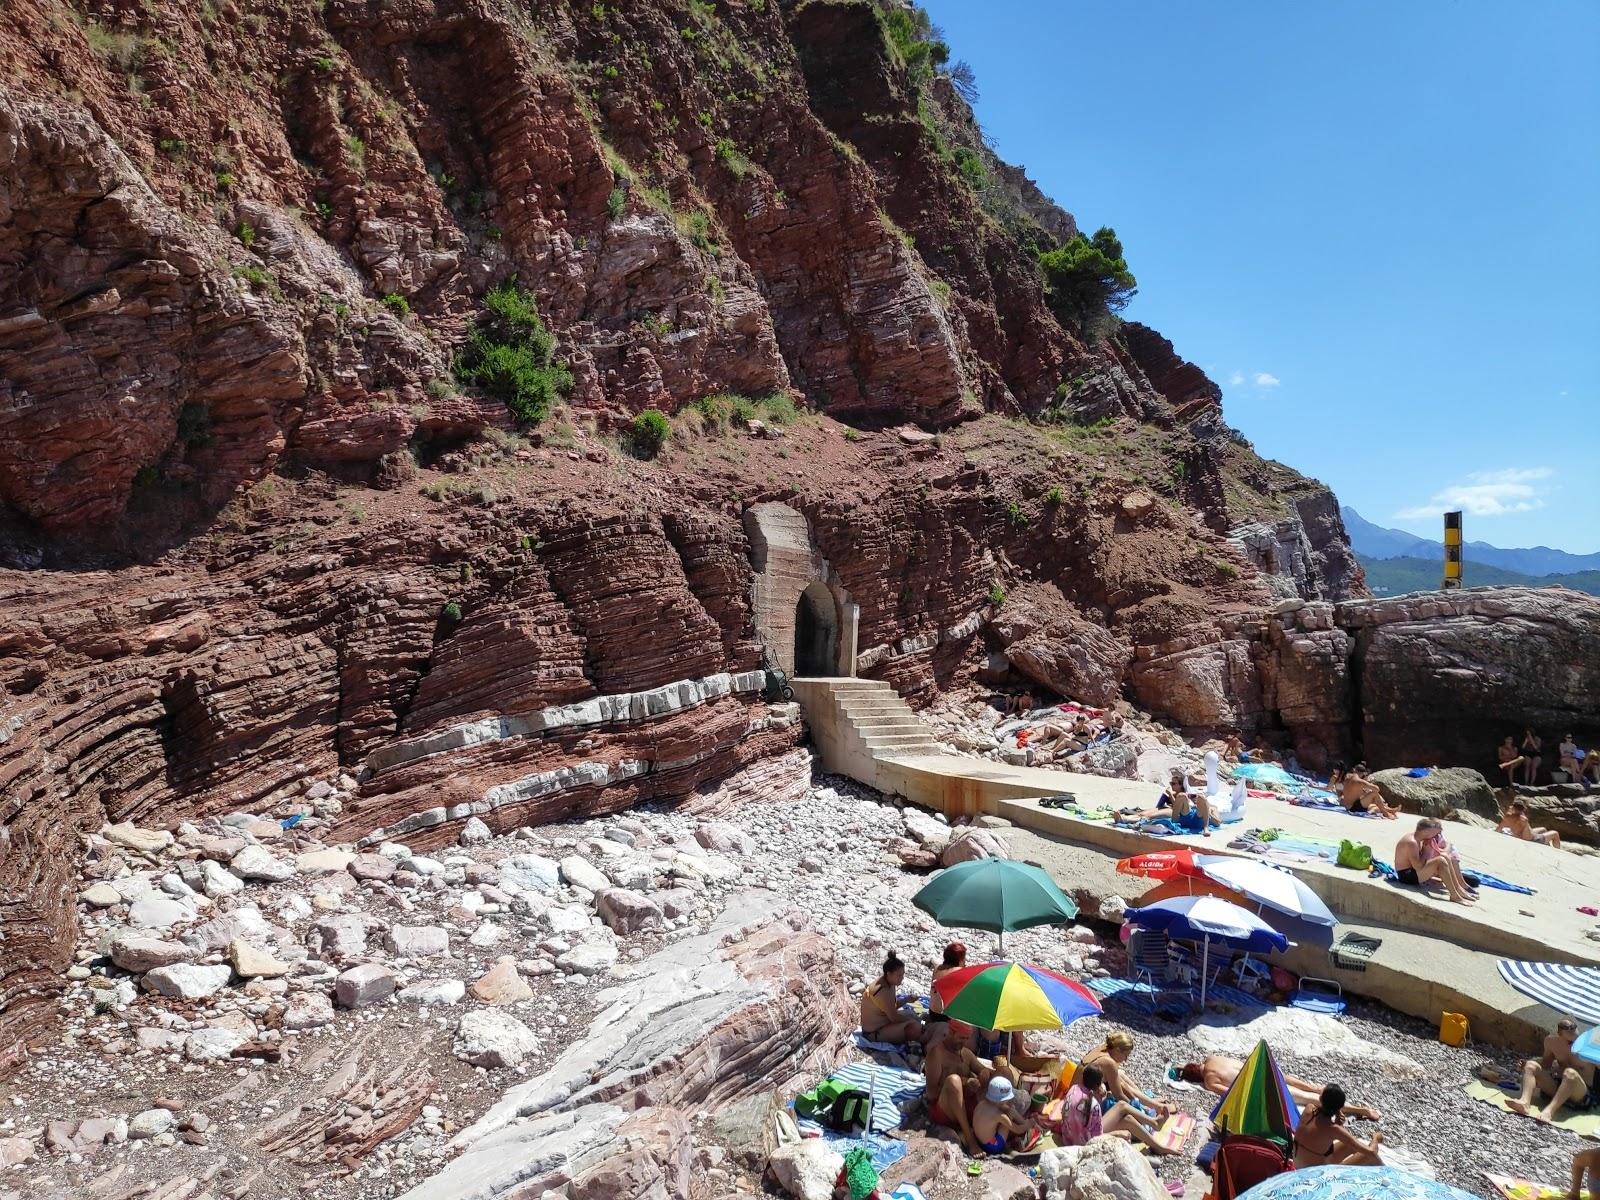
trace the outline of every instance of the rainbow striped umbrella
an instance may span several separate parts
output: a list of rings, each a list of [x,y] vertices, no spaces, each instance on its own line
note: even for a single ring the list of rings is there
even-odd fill
[[[992,1031],[1047,1030],[1062,1028],[1102,1010],[1099,1000],[1086,986],[1034,965],[998,961],[969,966],[941,977],[933,986],[943,1004],[943,1010],[951,1019]]]
[[[1236,1079],[1214,1108],[1211,1117],[1214,1124],[1226,1126],[1227,1132],[1265,1137],[1288,1137],[1298,1128],[1299,1111],[1285,1079],[1265,1040],[1259,1042],[1243,1065]]]

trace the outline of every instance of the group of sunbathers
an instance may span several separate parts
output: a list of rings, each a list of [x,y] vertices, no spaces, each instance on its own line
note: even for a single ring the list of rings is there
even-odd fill
[[[1519,782],[1531,786],[1537,783],[1543,760],[1543,738],[1530,728],[1526,728],[1520,742],[1512,735],[1507,735],[1496,749],[1498,765],[1505,775],[1505,783],[1508,788]],[[1600,748],[1583,749],[1578,744],[1575,735],[1569,731],[1558,747],[1558,770],[1564,774],[1567,782],[1587,785],[1590,780],[1600,785]]]

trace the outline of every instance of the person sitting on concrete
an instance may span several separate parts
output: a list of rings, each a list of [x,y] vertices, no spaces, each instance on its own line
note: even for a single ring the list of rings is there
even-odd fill
[[[1572,1165],[1568,1200],[1582,1200],[1584,1187],[1584,1177],[1587,1173],[1587,1191],[1592,1200],[1600,1200],[1600,1146],[1578,1151],[1575,1155]]]
[[[1515,798],[1507,807],[1497,828],[1497,832],[1505,833],[1522,840],[1532,841],[1555,848],[1560,848],[1560,836],[1555,831],[1540,827],[1533,827],[1527,813],[1525,801]]]
[[[1356,814],[1373,813],[1392,820],[1397,819],[1402,810],[1386,803],[1382,798],[1379,788],[1364,776],[1361,766],[1351,768],[1343,778],[1339,795],[1341,804],[1346,810]]]
[[[891,950],[885,959],[881,976],[864,990],[860,1004],[860,1024],[862,1034],[869,1040],[897,1045],[922,1041],[925,1031],[924,1026],[913,1010],[900,1004],[897,990],[905,978],[905,965]]]
[[[1102,1045],[1084,1057],[1082,1066],[1099,1068],[1104,1078],[1110,1099],[1123,1101],[1144,1114],[1157,1120],[1164,1119],[1173,1109],[1172,1105],[1155,1099],[1141,1089],[1123,1068],[1134,1047],[1133,1035],[1123,1030],[1116,1030],[1109,1034]]]
[[[1600,1107],[1600,1076],[1594,1064],[1578,1056],[1572,1048],[1578,1037],[1578,1023],[1571,1018],[1562,1018],[1553,1034],[1546,1037],[1541,1058],[1527,1060],[1523,1065],[1523,1086],[1519,1098],[1507,1100],[1507,1107],[1515,1112],[1529,1116],[1536,1094],[1551,1097],[1546,1107],[1532,1113],[1547,1122],[1552,1121],[1564,1106],[1582,1112]]]
[[[1338,1164],[1364,1166],[1383,1165],[1378,1150],[1382,1139],[1381,1131],[1375,1130],[1369,1142],[1362,1142],[1347,1130],[1342,1123],[1345,1106],[1344,1092],[1337,1084],[1329,1084],[1317,1100],[1303,1109],[1295,1136],[1295,1169]]]
[[[1178,1154],[1178,1150],[1160,1145],[1156,1140],[1157,1120],[1126,1103],[1107,1095],[1102,1069],[1087,1065],[1078,1070],[1064,1103],[1061,1124],[1062,1144],[1080,1146],[1102,1134],[1140,1142],[1158,1155]]]
[[[1225,1095],[1244,1066],[1243,1060],[1221,1055],[1211,1055],[1197,1063],[1186,1063],[1176,1069],[1177,1077],[1185,1082],[1198,1084],[1217,1095]],[[1303,1109],[1318,1102],[1326,1086],[1285,1074],[1284,1079],[1297,1106]],[[1378,1110],[1367,1106],[1345,1103],[1342,1110],[1345,1116],[1374,1121],[1379,1119]]]
[[[1516,747],[1513,735],[1507,735],[1497,749],[1497,756],[1499,767],[1505,774],[1505,787],[1514,786],[1516,770],[1523,765],[1524,759]]]
[[[1587,755],[1580,751],[1582,758],[1582,767],[1577,781],[1586,783],[1591,775],[1595,784],[1600,784],[1600,747],[1589,748]]]
[[[982,1152],[972,1124],[974,1113],[990,1081],[995,1078],[1004,1078],[1014,1085],[1018,1075],[1004,1059],[989,1064],[977,1056],[965,1043],[965,1036],[944,1013],[929,1015],[930,1037],[924,1066],[925,1084],[924,1096],[930,1121],[957,1131],[967,1152],[975,1156]]]
[[[1009,1148],[1025,1149],[1037,1140],[1042,1132],[1034,1119],[1020,1120],[1008,1109],[1015,1103],[1017,1095],[1013,1082],[1003,1074],[995,1074],[986,1083],[981,1101],[976,1104],[971,1120],[974,1137],[985,1154],[1004,1154]]]
[[[1477,897],[1466,883],[1454,858],[1440,850],[1437,839],[1442,837],[1442,825],[1437,819],[1424,817],[1418,821],[1415,830],[1401,838],[1396,847],[1394,861],[1398,882],[1416,887],[1436,880],[1444,885],[1452,901],[1465,904],[1473,902]]]

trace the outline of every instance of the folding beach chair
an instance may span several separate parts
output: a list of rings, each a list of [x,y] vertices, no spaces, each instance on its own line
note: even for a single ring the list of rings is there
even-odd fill
[[[1225,1135],[1216,1153],[1212,1168],[1213,1184],[1206,1200],[1234,1200],[1259,1183],[1293,1169],[1293,1157],[1279,1144],[1269,1139],[1246,1135]]]
[[[1182,981],[1178,966],[1173,961],[1171,939],[1166,932],[1139,928],[1131,934],[1128,945],[1129,959],[1129,977],[1133,982],[1149,989],[1155,1009],[1170,1007],[1175,999],[1188,1006],[1198,1004],[1198,992]]]

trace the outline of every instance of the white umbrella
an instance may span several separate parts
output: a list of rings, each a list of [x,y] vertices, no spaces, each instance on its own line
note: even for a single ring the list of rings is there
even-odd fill
[[[1337,919],[1320,897],[1292,873],[1261,861],[1242,857],[1207,856],[1202,860],[1196,859],[1207,877],[1245,896],[1254,902],[1317,925],[1333,926]]]

